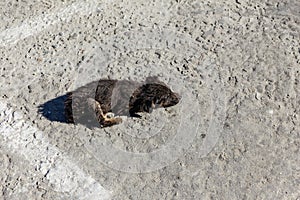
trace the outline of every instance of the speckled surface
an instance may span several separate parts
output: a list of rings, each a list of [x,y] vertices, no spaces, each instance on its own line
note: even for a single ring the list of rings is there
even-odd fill
[[[298,0],[228,1],[171,1],[167,0],[162,2],[107,0],[64,1],[39,0],[35,1],[1,1],[0,6],[0,154],[0,199],[177,199],[300,199],[300,139],[299,98],[300,60],[300,4]],[[169,110],[159,109],[140,120],[125,118],[123,124],[107,129],[88,129],[81,125],[64,124],[60,103],[67,92],[99,78],[112,78],[142,81],[149,75],[156,75],[173,89],[183,95],[183,102]],[[179,140],[165,153],[151,157],[150,153],[160,149],[177,136]],[[109,143],[126,154],[112,154],[104,149],[103,144]],[[135,156],[141,153],[149,160],[144,163]],[[41,105],[45,106],[44,113],[38,112]]]

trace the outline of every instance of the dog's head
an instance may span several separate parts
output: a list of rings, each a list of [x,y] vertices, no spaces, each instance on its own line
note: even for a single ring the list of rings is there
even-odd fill
[[[147,79],[145,84],[144,84],[136,90],[133,94],[131,99],[130,100],[130,106],[131,112],[150,112],[154,108],[165,107],[163,108],[168,107],[176,105],[180,100],[180,95],[174,92],[167,86],[162,82],[158,81],[157,78],[155,78],[151,77],[151,81],[149,81],[149,78]]]

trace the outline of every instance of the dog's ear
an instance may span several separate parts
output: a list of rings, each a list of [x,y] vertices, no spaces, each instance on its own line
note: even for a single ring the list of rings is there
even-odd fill
[[[159,76],[151,76],[147,77],[145,82],[147,83],[145,84],[158,83],[156,84],[161,84],[165,86],[166,86],[166,84],[159,80],[158,77]]]
[[[146,101],[144,107],[143,108],[145,112],[152,113],[154,106],[152,101]]]

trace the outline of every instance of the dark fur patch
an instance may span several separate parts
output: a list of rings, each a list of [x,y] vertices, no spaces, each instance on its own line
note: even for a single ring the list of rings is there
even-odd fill
[[[150,113],[154,108],[161,107],[168,107],[176,105],[179,101],[180,98],[179,95],[173,92],[166,86],[159,83],[146,83],[137,89],[133,94],[130,99],[129,104],[129,110],[130,116],[136,116],[136,113],[141,112],[146,112]]]
[[[106,114],[111,112],[117,115],[125,115],[133,117],[141,117],[136,113],[143,112],[151,112],[154,108],[163,107],[167,107],[175,105],[179,102],[181,96],[171,91],[171,89],[157,79],[157,77],[148,77],[144,83],[140,83],[126,80],[98,80],[100,81],[90,83],[71,92],[67,93],[67,98],[65,101],[65,113],[67,121],[71,123],[82,123],[86,125],[90,123],[95,125],[95,121],[103,127],[112,125],[122,122],[121,118],[107,118]],[[94,99],[95,106],[91,106],[91,103],[87,103],[89,98],[89,102]]]

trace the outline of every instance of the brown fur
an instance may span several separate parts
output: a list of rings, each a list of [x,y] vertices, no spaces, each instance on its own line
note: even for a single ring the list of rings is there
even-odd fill
[[[175,105],[179,102],[179,95],[171,91],[165,84],[161,82],[155,77],[148,77],[145,83],[139,83],[134,81],[122,80],[119,81],[115,80],[101,80],[90,83],[72,92],[67,93],[67,98],[65,102],[65,114],[68,122],[73,123],[75,122],[93,126],[100,123],[101,128],[121,123],[123,119],[109,115],[125,115],[133,117],[141,117],[136,113],[143,112],[151,112],[154,108],[163,107],[167,107]]]

